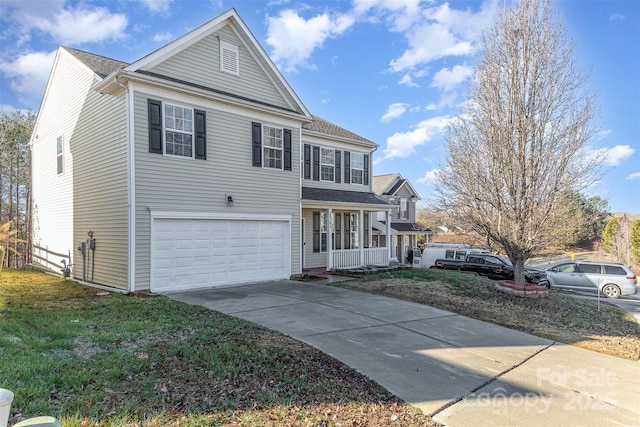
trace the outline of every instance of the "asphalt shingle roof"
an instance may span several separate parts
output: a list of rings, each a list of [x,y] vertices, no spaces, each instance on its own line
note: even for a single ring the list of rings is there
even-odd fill
[[[312,114],[313,121],[303,125],[303,129],[320,133],[332,136],[346,138],[370,144],[375,144],[375,143],[341,127],[317,116]]]
[[[320,201],[346,203],[365,204],[386,205],[393,205],[392,203],[370,192],[350,191],[304,187],[302,189],[302,199],[310,201]]]
[[[123,68],[129,65],[128,63],[112,59],[102,56],[79,50],[67,47],[62,47],[74,56],[88,67],[102,78],[103,78],[110,74],[117,69]]]

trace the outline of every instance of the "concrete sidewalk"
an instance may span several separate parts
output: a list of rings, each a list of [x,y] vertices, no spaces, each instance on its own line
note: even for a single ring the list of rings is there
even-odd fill
[[[562,344],[427,306],[386,297],[310,283],[290,281],[279,281],[251,285],[168,294],[171,299],[199,305],[254,322],[307,343],[332,356],[374,380],[405,401],[432,415],[435,420],[448,426],[488,425],[497,426],[564,425],[613,425],[640,426],[640,363],[633,362]]]

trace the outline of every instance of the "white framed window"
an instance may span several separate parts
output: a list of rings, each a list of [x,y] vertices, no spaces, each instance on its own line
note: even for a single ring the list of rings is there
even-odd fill
[[[356,184],[363,184],[364,168],[364,155],[361,153],[351,153],[351,183]]]
[[[350,239],[351,243],[350,248],[355,249],[359,248],[359,244],[358,217],[357,213],[349,215],[350,222],[349,227]]]
[[[165,154],[185,157],[189,158],[193,158],[193,109],[172,104],[164,103],[164,110],[165,136]]]
[[[321,171],[320,175],[321,181],[334,181],[335,165],[335,150],[326,148],[320,148],[320,167]]]
[[[60,175],[64,173],[64,140],[62,135],[57,138],[56,151],[57,174]]]
[[[408,199],[406,198],[401,198],[400,201],[398,216],[399,219],[408,219]]]
[[[263,125],[262,133],[263,155],[263,166],[268,168],[283,169],[283,129],[265,125]]]
[[[321,212],[320,215],[320,252],[326,252],[327,250],[327,217],[326,212]]]
[[[220,67],[221,71],[222,71],[236,75],[239,75],[239,55],[238,46],[222,40],[220,40]]]

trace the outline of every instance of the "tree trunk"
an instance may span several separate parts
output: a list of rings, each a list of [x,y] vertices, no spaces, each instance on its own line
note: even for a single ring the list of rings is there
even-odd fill
[[[524,266],[525,260],[521,256],[516,259],[511,259],[513,264],[514,272],[514,284],[519,285],[525,285],[526,281],[524,273]]]

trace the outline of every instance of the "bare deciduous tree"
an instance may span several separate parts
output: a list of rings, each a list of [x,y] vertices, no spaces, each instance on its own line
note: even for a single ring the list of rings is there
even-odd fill
[[[554,229],[562,226],[567,217],[563,197],[569,191],[581,192],[597,178],[599,160],[586,154],[586,145],[593,135],[594,98],[584,87],[586,77],[577,70],[573,42],[565,35],[562,22],[553,18],[550,4],[544,0],[521,0],[500,16],[491,30],[484,33],[481,40],[483,50],[475,68],[475,76],[470,86],[469,97],[462,114],[451,122],[446,138],[448,157],[438,176],[439,186],[438,198],[442,208],[503,249],[514,265],[514,279],[517,284],[524,284],[524,262],[548,243]]]

